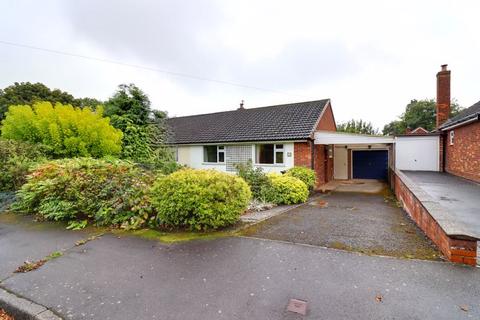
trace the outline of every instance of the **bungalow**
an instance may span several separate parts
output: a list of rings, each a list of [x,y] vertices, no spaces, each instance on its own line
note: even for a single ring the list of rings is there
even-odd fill
[[[447,65],[443,65],[441,70],[437,75],[437,113],[436,120],[437,130],[441,135],[442,144],[441,161],[443,163],[442,170],[457,176],[478,182],[480,182],[480,101],[469,107],[453,118],[449,118],[450,110],[450,70],[447,70]]]
[[[193,168],[211,168],[228,172],[235,172],[235,164],[251,161],[254,166],[262,168],[267,172],[281,172],[295,166],[309,167],[315,170],[317,177],[317,187],[334,179],[365,178],[388,179],[388,165],[393,161],[392,145],[394,137],[375,137],[340,133],[336,132],[336,126],[330,99],[321,100],[245,109],[242,103],[237,110],[207,114],[170,118],[168,124],[171,130],[169,143],[176,147],[177,162]]]

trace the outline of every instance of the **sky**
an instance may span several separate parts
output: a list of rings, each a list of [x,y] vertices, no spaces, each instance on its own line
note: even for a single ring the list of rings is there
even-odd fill
[[[379,128],[399,116],[411,99],[436,98],[436,73],[447,63],[452,71],[452,95],[462,106],[467,107],[480,100],[480,27],[478,23],[479,1],[410,0],[396,1],[358,1],[204,0],[137,0],[133,1],[107,0],[1,0],[0,8],[0,89],[19,81],[41,82],[50,87],[70,92],[76,97],[90,97],[107,100],[121,83],[134,83],[147,93],[151,100],[153,108],[167,111],[170,117],[237,109],[242,99],[246,108],[330,98],[337,123],[354,118],[370,121]]]

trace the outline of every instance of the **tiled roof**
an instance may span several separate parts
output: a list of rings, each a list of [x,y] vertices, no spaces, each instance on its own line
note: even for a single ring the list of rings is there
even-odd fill
[[[329,101],[328,99],[322,100],[246,109],[181,117],[170,118],[167,122],[170,129],[169,144],[184,144],[230,142],[255,141],[304,140],[310,138],[319,118]]]
[[[452,125],[459,124],[465,121],[467,121],[476,117],[478,118],[480,114],[480,101],[470,107],[462,111],[457,115],[456,116],[449,119],[443,124],[438,128],[441,129],[448,127]]]

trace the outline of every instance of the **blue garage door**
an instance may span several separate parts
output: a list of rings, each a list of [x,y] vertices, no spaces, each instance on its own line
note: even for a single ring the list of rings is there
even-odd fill
[[[387,180],[388,168],[388,150],[370,150],[368,151],[354,151],[352,156],[353,160],[353,178],[358,179],[372,179]]]

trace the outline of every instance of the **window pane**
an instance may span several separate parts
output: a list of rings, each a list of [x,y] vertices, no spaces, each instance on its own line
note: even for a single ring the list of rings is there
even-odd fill
[[[217,162],[217,146],[204,146],[204,162]]]
[[[218,146],[218,149],[223,150],[224,148],[224,146]]]
[[[283,164],[283,152],[276,152],[276,163],[279,164]]]
[[[276,144],[276,149],[283,149],[283,144]]]
[[[272,144],[266,144],[262,145],[257,145],[257,152],[256,157],[257,163],[266,164],[273,164],[274,162],[274,145]]]
[[[222,162],[221,163],[225,162],[225,154],[223,151],[218,153],[218,158],[219,156],[218,162]]]

